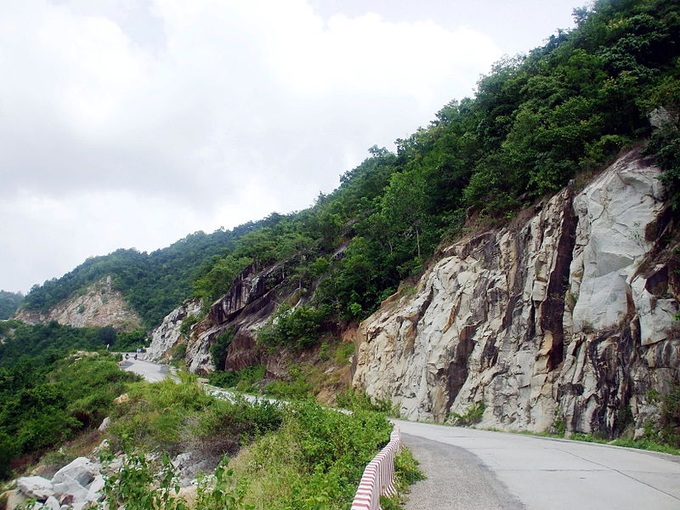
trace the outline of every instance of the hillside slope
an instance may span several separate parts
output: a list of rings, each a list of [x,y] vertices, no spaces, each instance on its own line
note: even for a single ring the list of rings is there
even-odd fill
[[[674,219],[662,203],[658,169],[634,150],[621,158],[579,192],[570,187],[519,215],[512,224],[461,240],[443,251],[443,255],[422,277],[415,292],[394,295],[376,313],[363,322],[356,336],[358,352],[353,384],[374,397],[393,401],[403,418],[442,421],[478,411],[482,426],[519,431],[544,432],[565,426],[568,432],[618,434],[633,423],[640,431],[655,409],[651,394],[666,394],[680,378],[680,325],[674,317],[680,309],[680,239],[670,237]]]
[[[59,324],[77,327],[104,327],[109,326],[121,331],[132,331],[142,327],[142,320],[128,304],[120,291],[115,290],[112,285],[112,276],[107,276],[95,282],[71,297],[56,304],[46,313],[32,312],[24,308],[18,311],[13,318],[27,324],[44,324],[54,320]]]

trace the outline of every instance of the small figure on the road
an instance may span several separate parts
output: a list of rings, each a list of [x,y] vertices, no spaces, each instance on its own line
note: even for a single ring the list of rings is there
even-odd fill
[[[138,356],[137,353],[135,353],[134,358],[134,360],[137,360]]]
[[[125,360],[128,360],[129,358],[128,353],[125,353]]]

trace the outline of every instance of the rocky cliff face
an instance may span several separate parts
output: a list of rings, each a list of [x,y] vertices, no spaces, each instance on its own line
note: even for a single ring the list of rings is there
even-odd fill
[[[269,319],[276,309],[276,298],[287,291],[281,287],[286,275],[286,264],[280,264],[262,270],[254,265],[246,269],[238,278],[228,293],[211,305],[205,319],[195,323],[182,334],[182,323],[188,316],[199,316],[201,307],[199,302],[192,301],[178,308],[165,318],[162,325],[153,332],[152,339],[148,352],[153,359],[161,359],[175,346],[180,343],[186,343],[186,364],[189,371],[204,374],[214,370],[210,354],[210,347],[221,334],[230,331],[235,335],[228,348],[224,369],[236,370],[260,363],[262,354],[255,342],[256,331]]]
[[[99,327],[112,326],[119,330],[131,330],[141,327],[142,322],[140,317],[130,308],[120,292],[113,289],[111,277],[106,277],[87,288],[81,294],[60,303],[46,314],[37,313],[21,309],[14,318],[28,324],[34,324],[55,321],[61,324],[76,327]]]
[[[657,169],[633,151],[602,173],[579,194],[568,188],[542,204],[520,214],[511,225],[465,239],[444,250],[443,257],[426,272],[414,292],[402,292],[387,300],[379,311],[362,323],[356,334],[357,354],[353,384],[375,397],[391,400],[406,419],[443,421],[453,414],[463,415],[473,407],[485,406],[481,425],[509,430],[547,431],[556,422],[564,423],[567,431],[617,433],[635,420],[638,428],[653,409],[647,401],[648,390],[665,391],[680,374],[680,327],[674,316],[678,311],[680,284],[678,257],[671,254],[666,226],[673,218],[663,210]]]

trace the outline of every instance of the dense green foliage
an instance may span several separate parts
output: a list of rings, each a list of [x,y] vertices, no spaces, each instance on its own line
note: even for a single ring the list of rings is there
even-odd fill
[[[116,332],[111,327],[101,328],[77,328],[60,325],[55,322],[32,326],[13,321],[0,322],[0,369],[4,368],[11,369],[20,363],[29,362],[38,367],[50,365],[75,350],[104,350],[108,344],[115,348]]]
[[[251,262],[265,264],[287,262],[290,287],[308,293],[308,309],[283,310],[263,339],[289,345],[298,342],[307,345],[330,316],[341,321],[365,318],[406,278],[418,272],[442,241],[459,233],[469,215],[496,220],[560,188],[580,174],[588,175],[611,161],[621,149],[638,145],[653,137],[649,147],[664,168],[669,202],[676,205],[680,200],[678,121],[680,89],[680,7],[677,1],[647,0],[598,0],[591,9],[580,9],[574,12],[578,27],[552,36],[545,45],[523,55],[501,61],[479,82],[476,97],[453,101],[440,110],[429,126],[398,142],[396,154],[373,146],[368,159],[342,177],[340,187],[329,195],[321,195],[311,209],[275,219],[266,227],[239,239],[227,257],[205,271],[199,281],[200,294],[215,297],[226,291],[238,269]],[[648,116],[654,109],[666,110],[669,123],[654,134]],[[312,316],[310,309],[323,310],[323,319]]]
[[[23,300],[23,296],[21,294],[4,291],[0,291],[0,320],[6,320],[12,317],[14,313],[17,309]]]
[[[111,355],[82,354],[52,361],[52,355],[24,357],[9,366],[4,357],[0,357],[3,364],[0,368],[0,479],[10,476],[12,468],[25,456],[59,445],[79,432],[99,425],[110,409],[114,398],[124,391],[126,382],[136,378],[131,374],[120,370]]]

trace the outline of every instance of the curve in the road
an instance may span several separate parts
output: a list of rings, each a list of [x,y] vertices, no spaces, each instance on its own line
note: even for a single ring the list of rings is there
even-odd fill
[[[680,457],[605,445],[420,423],[396,421],[402,431],[405,443],[421,463],[428,480],[414,485],[406,510],[432,509],[506,509],[525,508],[529,510],[576,510],[629,509],[680,510]]]

